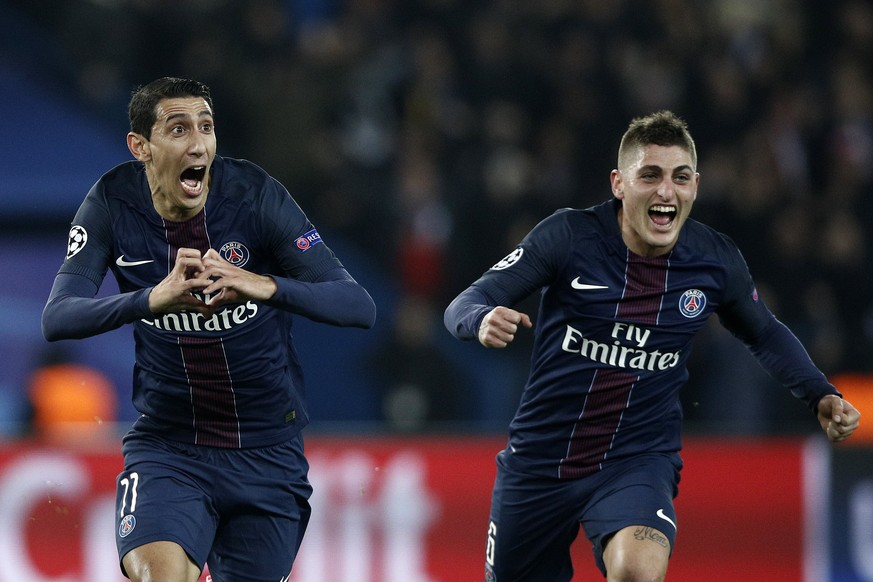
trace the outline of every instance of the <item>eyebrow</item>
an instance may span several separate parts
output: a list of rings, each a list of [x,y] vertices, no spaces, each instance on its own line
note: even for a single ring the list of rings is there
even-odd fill
[[[187,113],[179,112],[167,116],[164,123],[166,124],[177,119],[186,119],[189,117]],[[207,109],[203,109],[198,114],[198,118],[208,117],[212,117],[212,112]]]
[[[640,166],[638,173],[640,172],[656,170],[656,171],[660,172],[664,169],[660,166],[652,164]],[[679,172],[688,171],[694,172],[693,168],[687,164],[682,165],[678,166],[671,171],[675,174]]]

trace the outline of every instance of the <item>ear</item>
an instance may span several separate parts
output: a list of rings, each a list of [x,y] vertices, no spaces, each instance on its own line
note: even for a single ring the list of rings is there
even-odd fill
[[[142,162],[149,161],[151,157],[150,150],[150,144],[148,140],[141,135],[136,133],[131,132],[127,134],[127,146],[132,155],[138,160]]]
[[[613,169],[610,175],[610,180],[613,194],[616,199],[622,200],[624,196],[621,172],[617,169]]]
[[[700,174],[695,172],[694,177],[694,192],[692,200],[696,201],[700,180]]]

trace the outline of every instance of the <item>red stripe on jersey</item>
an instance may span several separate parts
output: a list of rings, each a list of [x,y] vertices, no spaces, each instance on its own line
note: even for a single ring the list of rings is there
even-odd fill
[[[196,444],[228,448],[240,448],[240,431],[232,380],[228,369],[221,339],[186,337],[179,337],[179,343],[190,388]]]
[[[580,478],[596,472],[612,447],[613,441],[620,425],[623,414],[629,404],[632,388],[640,376],[615,368],[604,367],[596,371],[584,403],[582,413],[573,430],[566,458],[562,460],[559,470],[559,478]],[[616,319],[644,325],[655,325],[658,321],[666,284],[669,263],[666,257],[643,257],[628,253],[623,295],[616,307]]]
[[[239,448],[241,438],[232,379],[221,338],[202,338],[190,336],[178,336],[178,342],[189,385],[196,444],[229,448]],[[204,209],[198,215],[184,222],[165,222],[170,258],[170,270],[174,266],[178,248],[195,248],[205,254],[210,248]]]
[[[625,277],[625,287],[622,298],[617,307],[616,318],[630,321],[636,323],[653,325],[657,324],[665,290],[669,263],[666,257],[644,257],[628,253],[627,265]]]
[[[628,399],[632,387],[638,376],[613,368],[603,368],[596,371],[584,404],[583,412],[574,428],[567,457],[561,463],[559,470],[559,478],[580,478],[596,472],[610,449]]]

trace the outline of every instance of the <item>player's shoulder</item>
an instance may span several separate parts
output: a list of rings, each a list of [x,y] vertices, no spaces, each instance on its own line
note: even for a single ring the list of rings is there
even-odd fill
[[[234,205],[247,206],[267,215],[278,214],[292,197],[286,188],[264,169],[255,163],[245,159],[216,156],[213,165],[212,177],[214,186],[209,193],[213,203],[229,202]]]
[[[692,218],[689,218],[685,225],[687,236],[692,241],[720,247],[726,246],[731,247],[737,246],[732,239],[726,234],[710,226]]]
[[[560,208],[539,222],[521,243],[522,247],[541,257],[549,257],[548,261],[553,265],[563,264],[574,248],[582,248],[590,249],[599,248],[613,240],[620,241],[614,206],[609,202],[588,208]]]
[[[223,194],[228,195],[255,195],[274,188],[278,183],[261,167],[255,163],[245,159],[216,156],[213,162],[213,177],[218,183]]]
[[[539,225],[551,228],[565,228],[572,232],[577,234],[595,231],[600,232],[607,231],[612,227],[617,230],[615,201],[611,200],[600,204],[586,208],[573,208],[567,207],[558,209],[542,221]]]
[[[127,206],[140,206],[149,204],[151,199],[144,166],[140,161],[130,160],[118,164],[102,175],[92,187],[88,194],[88,198],[95,199],[101,203],[113,208],[119,208]]]
[[[723,259],[734,260],[739,254],[738,246],[730,236],[710,226],[696,220],[689,218],[684,226],[683,241],[683,246],[695,254],[710,255]]]
[[[102,175],[95,186],[104,190],[108,196],[113,196],[122,195],[134,187],[144,176],[145,169],[142,163],[135,160],[128,160],[117,165]]]
[[[239,177],[264,181],[270,179],[269,173],[257,164],[247,159],[239,158],[227,157],[216,155],[213,161],[213,170],[222,172],[226,179],[234,179]]]

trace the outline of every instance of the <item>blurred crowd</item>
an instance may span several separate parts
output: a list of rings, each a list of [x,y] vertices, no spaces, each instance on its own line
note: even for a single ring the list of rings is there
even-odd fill
[[[24,0],[7,2],[58,39],[52,78],[85,107],[126,125],[126,103],[132,87],[162,75],[191,76],[213,87],[220,154],[255,160],[286,185],[320,229],[345,237],[359,248],[398,286],[398,306],[381,312],[391,322],[408,312],[430,325],[401,325],[388,343],[433,353],[431,334],[443,334],[441,316],[447,302],[512,248],[534,224],[562,206],[586,207],[610,198],[608,175],[614,165],[619,138],[632,117],[668,107],[686,119],[697,142],[701,177],[700,193],[692,216],[732,236],[743,251],[765,301],[800,337],[825,373],[870,372],[873,367],[873,279],[869,270],[873,241],[873,4],[866,0],[253,0]],[[696,347],[687,402],[688,417],[704,419],[738,411],[749,425],[780,420],[765,403],[780,404],[781,388],[770,392],[766,376],[745,364],[743,348],[712,327]],[[433,372],[415,379],[416,365],[398,383],[437,383],[418,392],[421,418],[437,418],[426,410],[454,414],[436,365]],[[387,387],[386,409],[410,410],[409,394]],[[763,398],[760,413],[748,413],[746,398]],[[806,413],[797,407],[785,414],[787,420]]]

